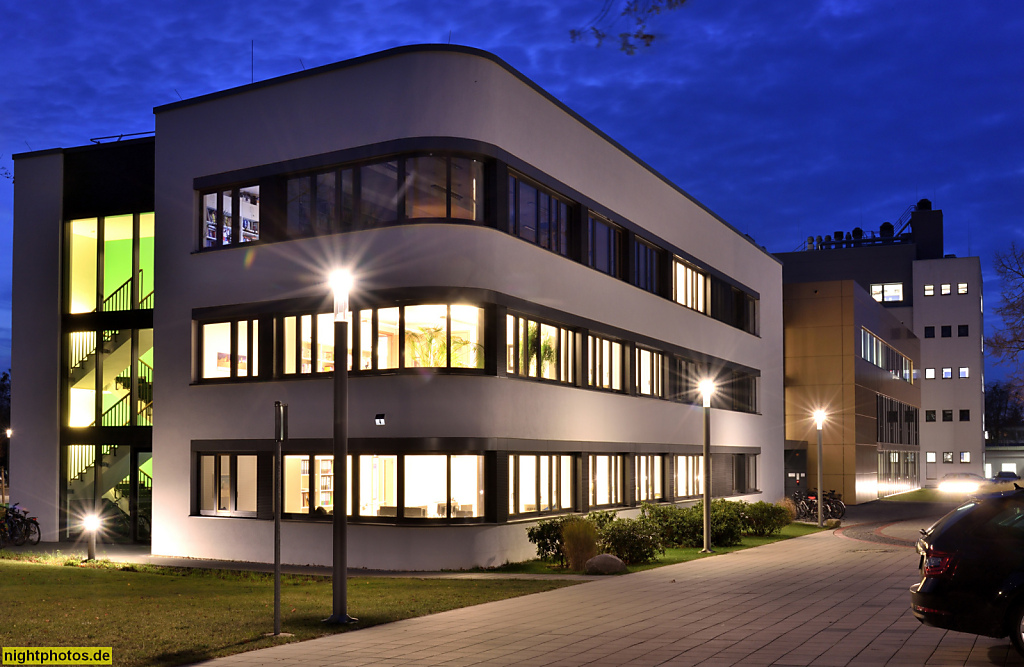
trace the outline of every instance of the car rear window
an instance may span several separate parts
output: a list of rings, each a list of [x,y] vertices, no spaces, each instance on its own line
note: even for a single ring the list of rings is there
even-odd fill
[[[978,521],[974,533],[979,537],[987,539],[1003,539],[1024,540],[1024,499],[1015,497],[1002,499],[998,502],[993,502],[991,508],[995,511],[986,512],[984,516],[977,516]]]

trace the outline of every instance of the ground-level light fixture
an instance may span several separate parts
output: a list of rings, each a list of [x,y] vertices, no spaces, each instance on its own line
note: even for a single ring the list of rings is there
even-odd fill
[[[102,526],[102,522],[99,516],[95,514],[89,514],[84,517],[82,521],[83,528],[88,535],[87,548],[87,560],[91,561],[96,560],[96,535]]]
[[[711,399],[716,387],[714,381],[710,379],[704,379],[698,383],[698,388],[701,393],[704,417],[703,440],[703,529],[704,544],[701,553],[712,553],[710,521],[711,509],[711,458],[710,435],[710,417]]]
[[[813,418],[816,424],[817,436],[817,466],[818,488],[817,506],[818,514],[818,528],[823,527],[824,484],[823,483],[823,452],[822,437],[823,425],[827,416],[825,410],[821,409],[816,409],[813,413]]]

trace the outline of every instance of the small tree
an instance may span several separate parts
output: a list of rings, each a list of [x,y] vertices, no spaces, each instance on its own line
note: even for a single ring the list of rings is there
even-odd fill
[[[593,36],[598,47],[609,37],[608,31],[621,19],[629,26],[626,30],[618,33],[620,51],[628,55],[634,55],[638,47],[649,47],[656,39],[649,25],[653,18],[662,12],[674,10],[682,6],[686,0],[625,0],[624,6],[621,12],[617,14],[612,13],[613,0],[603,0],[600,11],[582,28],[570,30],[570,37],[573,42],[581,41]]]
[[[1000,363],[1009,368],[1013,386],[1024,387],[1024,307],[1024,250],[1012,242],[1006,252],[995,252],[994,267],[1001,281],[1001,289],[1002,303],[995,310],[1003,322],[1003,327],[998,329],[986,341],[991,353],[1000,359]]]

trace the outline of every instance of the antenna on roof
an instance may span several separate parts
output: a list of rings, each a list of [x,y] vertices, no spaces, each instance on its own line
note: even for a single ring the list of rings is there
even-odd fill
[[[251,40],[251,82],[254,82],[254,40]]]
[[[306,67],[305,69],[304,63],[300,56],[299,61],[300,59],[300,65],[301,65],[303,70],[305,71]]]
[[[177,90],[176,88],[172,90],[178,95],[179,99],[183,101],[183,99],[180,94]]]
[[[449,34],[448,43],[450,46],[451,42],[451,38],[452,32],[450,29]]]

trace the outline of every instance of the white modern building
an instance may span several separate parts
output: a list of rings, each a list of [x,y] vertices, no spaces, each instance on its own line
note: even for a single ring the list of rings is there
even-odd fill
[[[274,402],[290,406],[284,465],[284,562],[330,564],[336,466],[332,456],[334,350],[328,273],[344,265],[358,277],[351,301],[348,461],[349,566],[359,568],[429,569],[495,565],[533,556],[524,528],[547,515],[695,499],[701,492],[703,424],[695,383],[706,376],[718,382],[712,410],[712,492],[716,496],[775,501],[783,492],[782,268],[779,261],[501,60],[475,49],[447,46],[405,47],[156,108],[156,137],[16,156],[13,372],[20,378],[13,396],[12,495],[39,516],[46,540],[75,538],[80,513],[99,503],[126,539],[151,540],[153,554],[272,561]]]
[[[956,472],[984,473],[984,422],[983,290],[980,260],[976,257],[959,258],[944,252],[942,210],[933,210],[930,201],[923,200],[908,208],[897,224],[884,223],[878,231],[866,234],[859,229],[808,239],[805,250],[776,254],[784,262],[784,283],[847,279],[856,281],[920,340],[920,365],[914,369],[914,383],[920,385],[919,486],[936,487],[944,475]]]

